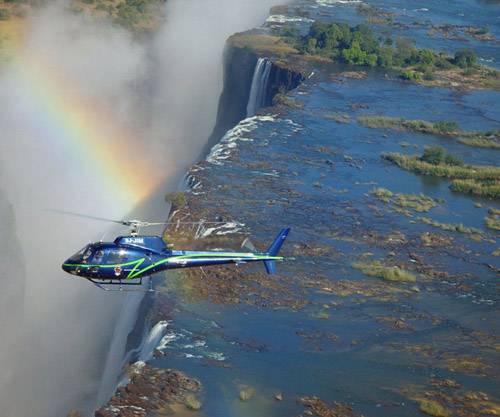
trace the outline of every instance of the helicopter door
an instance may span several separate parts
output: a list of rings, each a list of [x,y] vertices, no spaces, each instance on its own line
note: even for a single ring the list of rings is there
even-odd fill
[[[93,267],[89,270],[93,273],[96,274],[100,271],[100,266],[103,262],[104,255],[104,251],[100,249],[98,249],[94,254],[92,261]]]

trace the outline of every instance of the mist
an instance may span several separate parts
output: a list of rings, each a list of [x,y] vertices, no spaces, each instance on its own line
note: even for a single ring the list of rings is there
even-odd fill
[[[0,68],[0,228],[2,232],[0,286],[0,403],[3,417],[62,417],[71,409],[78,409],[90,416],[96,404],[112,392],[124,354],[126,336],[133,323],[140,296],[103,292],[81,279],[64,274],[60,268],[62,261],[92,240],[99,240],[105,232],[108,239],[125,230],[111,230],[107,224],[52,214],[44,209],[53,208],[118,219],[131,216],[162,221],[168,216],[163,194],[175,189],[185,169],[200,153],[213,127],[222,85],[222,54],[226,38],[232,34],[262,24],[274,0],[168,0],[165,6],[166,23],[151,38],[138,40],[123,28],[70,13],[64,3],[50,4],[28,18],[28,30],[11,63]]]

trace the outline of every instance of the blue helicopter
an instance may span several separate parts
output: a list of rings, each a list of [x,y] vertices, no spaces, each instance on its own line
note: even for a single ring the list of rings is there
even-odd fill
[[[207,266],[227,264],[241,264],[262,261],[268,274],[274,274],[276,270],[276,262],[285,260],[278,253],[284,241],[289,234],[290,228],[285,228],[281,230],[266,252],[258,252],[247,238],[242,245],[251,250],[248,252],[202,251],[187,251],[171,249],[160,236],[143,235],[139,234],[139,229],[145,227],[165,225],[170,222],[153,223],[136,220],[114,220],[68,212],[61,213],[116,223],[130,227],[130,236],[119,236],[112,242],[97,242],[89,244],[65,261],[62,265],[62,269],[66,272],[86,279],[101,289],[108,291],[117,291],[131,290],[143,286],[143,279],[157,273],[170,269]],[[226,222],[204,222],[203,224],[224,223]],[[150,286],[149,290],[152,291],[152,283],[149,279]],[[196,222],[179,222],[184,223],[196,224]]]

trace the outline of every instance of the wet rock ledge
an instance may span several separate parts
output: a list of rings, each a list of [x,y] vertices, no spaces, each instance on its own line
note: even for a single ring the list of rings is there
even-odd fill
[[[95,412],[95,417],[144,417],[149,416],[153,413],[159,416],[172,414],[177,410],[185,408],[196,410],[200,408],[201,404],[195,394],[201,390],[201,384],[198,380],[189,377],[180,371],[171,369],[160,369],[152,367],[142,362],[136,362],[127,370],[131,380],[127,385],[119,388],[107,404]]]

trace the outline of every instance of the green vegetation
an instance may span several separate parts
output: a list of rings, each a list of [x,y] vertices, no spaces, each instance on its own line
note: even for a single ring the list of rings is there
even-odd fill
[[[471,146],[483,147],[487,148],[500,149],[500,131],[484,132],[470,132],[461,130],[456,122],[450,121],[439,121],[434,123],[422,120],[415,120],[383,116],[363,116],[358,118],[359,123],[371,128],[377,128],[401,130],[415,132],[425,134],[430,134],[448,137],[456,137],[459,142]]]
[[[5,9],[0,9],[0,21],[3,20],[8,20],[10,18],[11,14],[9,10]]]
[[[467,48],[465,48],[457,51],[454,56],[454,63],[460,67],[463,68],[468,68],[472,67],[476,64],[477,60],[477,57],[475,53],[471,50]]]
[[[437,402],[432,400],[420,400],[419,403],[420,410],[424,413],[434,417],[451,417],[451,412],[447,409]]]
[[[184,193],[182,192],[173,192],[165,195],[165,200],[172,205],[172,210],[176,210],[182,207],[186,204],[186,198]]]
[[[408,282],[412,283],[416,282],[416,277],[411,273],[402,269],[397,266],[387,266],[383,265],[380,261],[375,261],[368,263],[356,262],[352,264],[352,267],[360,271],[364,274],[368,276],[372,276],[380,278],[387,281],[396,282]]]
[[[128,26],[132,26],[137,24],[146,17],[147,9],[151,2],[147,0],[125,0],[117,4],[116,11],[116,18],[119,23]],[[87,0],[92,2],[95,0]]]
[[[498,231],[500,231],[500,210],[493,208],[488,209],[488,214],[485,218],[485,225],[489,228]]]
[[[418,212],[427,212],[438,204],[435,200],[430,197],[426,196],[422,194],[418,195],[412,194],[404,194],[394,193],[387,189],[383,188],[376,188],[372,193],[380,200],[386,203],[390,203],[399,207],[412,209]]]
[[[163,0],[120,0],[116,1],[106,0],[72,0],[71,4],[74,11],[79,12],[86,12],[96,16],[109,18],[118,24],[125,27],[135,29],[151,29],[160,20],[162,16],[157,10],[157,6],[161,4]]]
[[[464,162],[450,154],[447,154],[443,148],[438,146],[434,146],[425,148],[423,154],[420,158],[420,160],[429,164],[436,165],[461,166],[459,167],[464,166]]]
[[[479,229],[472,227],[468,227],[460,223],[456,224],[446,223],[441,223],[432,219],[428,217],[421,217],[420,220],[424,223],[443,230],[448,231],[456,232],[464,234],[473,235],[477,235],[482,236],[484,232]]]
[[[440,147],[426,148],[422,157],[405,155],[397,153],[392,153],[384,154],[383,157],[403,169],[414,172],[418,174],[436,176],[449,178],[453,180],[450,187],[453,191],[473,194],[489,198],[500,199],[500,167],[467,165],[457,158],[448,154]]]
[[[484,197],[495,199],[500,199],[500,183],[498,180],[494,180],[480,181],[472,179],[457,179],[452,181],[450,188],[451,190],[456,192],[472,194]]]
[[[271,54],[281,56],[285,56],[289,54],[299,53],[296,49],[279,37],[275,36],[255,34],[237,34],[230,37],[228,41],[234,46],[240,48],[248,48],[260,53]]]
[[[402,38],[395,39],[376,36],[368,25],[362,24],[352,27],[345,23],[333,23],[329,24],[316,21],[312,24],[308,33],[304,37],[296,28],[283,27],[276,32],[281,39],[300,53],[311,58],[325,60],[357,66],[390,68],[398,72],[401,78],[424,83],[430,85],[452,86],[456,88],[489,88],[500,89],[500,72],[494,69],[478,65],[475,52],[470,49],[460,49],[452,56],[428,49],[418,48],[413,40]],[[382,12],[372,6],[360,5],[361,13],[368,16],[372,23],[378,23],[382,21],[390,21],[393,16],[389,13]]]
[[[401,74],[405,77],[415,77],[416,71],[422,76],[426,69],[444,69],[456,66],[463,68],[471,67],[475,65],[477,58],[473,50],[467,49],[458,50],[453,57],[427,49],[418,49],[412,40],[400,38],[394,42],[390,39],[381,40],[377,39],[370,28],[366,25],[360,25],[352,27],[344,23],[334,23],[328,24],[319,22],[315,22],[306,36],[302,37],[295,32],[283,32],[284,38],[291,38],[297,48],[304,53],[321,55],[329,58],[334,61],[352,65],[409,68]]]
[[[394,194],[389,190],[384,188],[378,188],[372,191],[372,193],[381,201],[388,203],[390,202]]]

